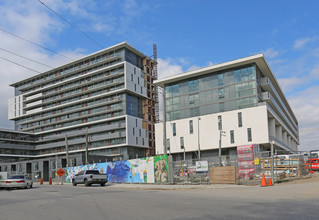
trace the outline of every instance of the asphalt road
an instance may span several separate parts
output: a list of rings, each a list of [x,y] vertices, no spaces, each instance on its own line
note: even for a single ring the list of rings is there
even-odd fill
[[[319,199],[318,182],[297,184],[284,184],[264,188],[256,186],[239,186],[199,187],[195,189],[191,187],[179,188],[175,186],[161,189],[143,186],[138,189],[132,185],[108,185],[104,187],[96,186],[88,187],[80,186],[74,187],[70,185],[35,185],[33,189],[0,190],[0,220],[46,220],[101,219],[140,219],[181,219],[185,220],[192,219],[260,219],[318,219]]]

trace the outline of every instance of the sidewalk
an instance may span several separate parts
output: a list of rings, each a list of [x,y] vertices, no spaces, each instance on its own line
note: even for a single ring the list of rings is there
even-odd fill
[[[225,189],[243,188],[247,187],[243,185],[223,184],[195,185],[179,185],[159,184],[153,184],[133,183],[129,184],[125,183],[107,183],[105,187],[110,188],[121,188],[139,190],[204,190]],[[67,186],[69,187],[73,185],[70,183],[63,183],[62,187],[63,186]],[[61,185],[53,181],[52,185]],[[43,186],[48,185],[49,185],[48,182],[44,182]],[[41,185],[38,182],[33,184],[37,185]],[[92,187],[98,186],[100,186],[97,184]],[[82,184],[78,185],[81,186],[85,186]]]

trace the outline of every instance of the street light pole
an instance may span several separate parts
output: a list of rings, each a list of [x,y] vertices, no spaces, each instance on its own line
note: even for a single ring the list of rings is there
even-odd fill
[[[275,143],[273,139],[271,142],[271,177],[273,183],[274,181],[274,143]]]
[[[66,166],[69,167],[69,156],[68,143],[67,134],[65,134],[65,138],[66,152]]]
[[[199,122],[201,119],[202,118],[198,117],[198,159],[200,160],[201,155],[200,154],[200,135],[199,126]]]
[[[85,163],[87,166],[88,162],[88,128],[86,128],[86,144],[85,159]]]
[[[220,128],[220,132],[219,143],[219,164],[221,167],[222,162],[221,164],[221,141],[222,131]]]

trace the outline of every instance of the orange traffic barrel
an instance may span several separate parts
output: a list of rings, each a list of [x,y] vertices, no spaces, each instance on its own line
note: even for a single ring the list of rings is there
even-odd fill
[[[42,186],[43,182],[43,178],[40,178],[40,183]]]
[[[52,185],[52,178],[49,178],[49,185]]]

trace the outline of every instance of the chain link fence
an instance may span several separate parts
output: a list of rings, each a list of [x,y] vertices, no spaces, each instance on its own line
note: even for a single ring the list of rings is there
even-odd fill
[[[229,156],[216,157],[188,160],[178,160],[172,162],[173,178],[173,184],[207,184],[224,183],[246,185],[257,185],[261,184],[263,173],[268,181],[271,176],[271,153],[267,151],[264,152],[259,152],[255,156],[254,163],[243,162],[239,163],[237,155]],[[305,168],[305,162],[308,159],[302,154],[279,154],[284,152],[277,151],[273,157],[274,163],[273,167],[274,173],[274,178],[271,182],[276,183],[298,179],[306,178],[311,176],[309,170]]]

